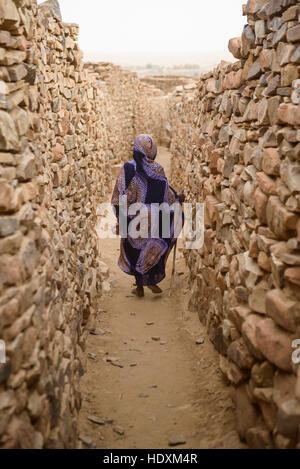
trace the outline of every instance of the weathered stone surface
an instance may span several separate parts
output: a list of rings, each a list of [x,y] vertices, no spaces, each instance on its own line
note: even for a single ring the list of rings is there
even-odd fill
[[[268,49],[263,49],[260,54],[259,58],[261,70],[264,72],[268,70],[271,70],[272,66],[273,59],[274,55],[273,56],[273,51]]]
[[[260,268],[265,271],[268,272],[272,272],[271,260],[269,256],[266,252],[262,251],[260,251],[258,255],[257,261]],[[262,307],[261,310],[262,308],[264,312],[264,310]]]
[[[249,448],[254,449],[260,450],[265,449],[272,449],[272,442],[271,437],[269,431],[262,429],[258,427],[254,427],[249,429],[248,429],[246,433],[246,440],[249,447]]]
[[[7,113],[1,110],[0,111],[0,150],[19,150],[19,141],[17,132],[12,117]]]
[[[0,220],[0,237],[4,237],[9,236],[16,232],[19,226],[19,222],[16,218],[8,217],[1,217]]]
[[[248,24],[247,27],[246,25],[242,34],[242,47],[241,49],[242,57],[246,57],[248,54],[251,48],[254,46],[255,42],[255,36],[254,32],[250,26]]]
[[[255,202],[255,207],[256,213],[258,218],[262,224],[266,224],[267,222],[266,211],[268,202],[268,198],[258,187],[255,192],[254,198]]]
[[[283,66],[291,62],[291,57],[295,50],[295,46],[290,44],[280,43],[278,47],[278,53],[277,51],[278,59],[280,66]],[[279,78],[281,78],[279,74]]]
[[[281,77],[281,86],[283,87],[287,87],[292,86],[293,82],[297,80],[299,76],[298,69],[295,65],[291,64],[287,64],[286,66],[282,68]]]
[[[229,313],[229,318],[235,325],[238,329],[240,332],[245,319],[252,313],[251,309],[246,306],[237,306],[231,309]]]
[[[295,301],[291,301],[279,288],[274,290],[270,290],[266,295],[266,311],[267,315],[271,317],[277,324],[283,328],[288,331],[295,332],[300,319],[300,305]]]
[[[256,172],[256,177],[259,187],[263,193],[264,193],[269,196],[271,195],[275,195],[277,192],[276,185],[273,179],[268,176],[264,173],[262,172],[258,172],[257,174]]]
[[[258,315],[250,314],[246,319],[242,327],[242,334],[250,351],[256,358],[261,360],[263,359],[263,355],[258,344],[256,334],[257,328],[259,324],[263,319],[259,316]]]
[[[268,100],[268,115],[270,123],[273,126],[277,124],[279,120],[277,112],[281,101],[281,98],[278,96],[274,96]]]
[[[281,82],[281,77],[278,73],[275,77],[270,80],[266,89],[264,90],[263,95],[268,97],[269,96],[276,94],[277,88],[280,86]]]
[[[1,4],[2,23],[1,27],[5,30],[9,30],[19,25],[20,18],[19,15],[18,10],[15,4],[12,0],[3,0]]]
[[[282,179],[291,192],[299,192],[300,182],[300,166],[298,163],[294,163],[287,159],[281,165],[280,170],[280,174]]]
[[[220,368],[222,372],[229,382],[233,384],[237,385],[244,381],[244,380],[247,375],[234,363],[230,361],[226,358],[224,356],[220,355]]]
[[[282,330],[281,328],[277,327],[272,319],[268,318],[269,319],[263,319],[256,324],[255,337],[257,342],[257,346],[262,353],[269,361],[277,366],[281,369],[288,372],[292,371],[292,363],[291,359],[292,351],[291,347],[292,341],[292,336]]]
[[[0,63],[1,65],[10,66],[16,64],[20,64],[25,61],[26,57],[26,52],[17,50],[7,50],[2,60],[0,59]]]
[[[293,27],[288,29],[287,34],[287,40],[291,42],[296,42],[300,40],[300,25],[297,25]]]
[[[20,64],[16,65],[9,67],[8,71],[11,81],[15,82],[21,80],[27,76],[27,70],[24,64]]]
[[[284,39],[286,35],[287,31],[287,24],[284,23],[276,32],[273,38],[272,45],[272,46],[276,46],[276,44]]]
[[[247,390],[247,385],[244,384],[238,388],[234,396],[235,403],[237,416],[237,430],[241,438],[245,440],[247,430],[255,425],[258,418],[258,412],[254,405],[251,402]]]
[[[278,109],[278,116],[280,120],[284,123],[287,123],[291,125],[300,125],[300,111],[299,106],[296,106],[292,104],[281,104]]]
[[[264,362],[255,364],[252,368],[251,373],[251,377],[254,381],[257,386],[261,388],[266,388],[271,387],[273,386],[274,366],[272,365],[267,361]]]
[[[300,406],[299,402],[295,399],[283,402],[279,409],[277,417],[277,428],[279,433],[285,437],[292,438],[297,440],[299,432],[300,418]]]
[[[28,115],[27,114],[23,109],[19,107],[15,107],[10,114],[14,121],[19,136],[23,136],[28,132],[30,124]]]
[[[250,80],[257,78],[261,73],[261,69],[259,59],[257,59],[254,63],[250,69],[248,73],[247,79]]]
[[[300,63],[300,46],[298,46],[292,54],[291,57],[291,62],[298,64]]]
[[[233,342],[232,342],[228,349],[228,355],[229,359],[235,363],[239,368],[246,369],[251,369],[252,365],[254,364],[254,360],[253,356],[249,351],[245,342],[243,338],[241,338]]]
[[[261,283],[254,287],[251,294],[250,293],[248,302],[250,307],[253,311],[258,313],[265,314],[265,303],[266,293],[268,289],[266,284],[262,281]]]
[[[61,21],[62,19],[62,17],[58,0],[47,0],[42,3],[40,7],[45,13],[46,15],[50,15],[56,18]]]
[[[299,6],[297,5],[293,5],[285,11],[283,13],[282,18],[284,22],[288,22],[294,20],[295,20],[298,18],[299,10]]]
[[[262,168],[265,173],[269,175],[275,175],[273,176],[279,175],[280,171],[280,167],[281,161],[279,153],[276,149],[270,148],[266,148],[262,156]]]
[[[268,0],[248,0],[246,6],[244,13],[246,15],[252,15],[258,12],[262,7],[268,3]]]
[[[241,46],[242,46],[240,37],[236,37],[238,38],[233,38],[229,40],[228,48],[229,50],[235,58],[240,59],[241,57]]]
[[[0,181],[0,212],[9,212],[13,210],[14,206],[13,196],[14,192],[12,187],[11,186],[11,185],[4,181]]]
[[[286,269],[284,275],[285,279],[294,284],[298,286],[300,286],[300,269],[299,267],[296,267],[292,268]]]
[[[266,212],[268,225],[273,232],[277,235],[279,239],[287,239],[291,236],[291,232],[295,230],[298,221],[298,217],[294,214],[286,209],[284,205],[280,201],[278,197],[271,196],[268,203]]]
[[[35,159],[33,154],[29,151],[27,151],[22,158],[21,162],[20,163],[17,167],[17,178],[21,181],[26,181],[32,179],[34,175],[35,165]]]
[[[8,425],[7,432],[9,436],[8,442],[6,444],[6,449],[32,449],[34,442],[34,429],[32,425],[28,416],[24,413],[18,417],[14,416]]]

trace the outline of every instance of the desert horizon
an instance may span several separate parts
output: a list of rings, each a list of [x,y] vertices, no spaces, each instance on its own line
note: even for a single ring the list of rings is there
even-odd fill
[[[222,60],[232,62],[235,60],[229,51],[225,51],[191,53],[187,52],[132,52],[124,53],[101,52],[97,53],[93,52],[84,52],[84,62],[110,62],[135,72],[142,76],[155,74],[160,75],[184,75],[197,77],[199,74],[204,73],[216,67]]]

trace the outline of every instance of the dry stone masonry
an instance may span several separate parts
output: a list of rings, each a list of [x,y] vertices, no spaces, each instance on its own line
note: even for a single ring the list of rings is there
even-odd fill
[[[137,135],[141,133],[151,133],[158,144],[163,143],[167,137],[167,130],[165,124],[168,117],[168,104],[165,96],[163,92],[153,85],[142,82],[137,76],[137,74],[130,71],[123,70],[118,66],[108,63],[86,63],[85,67],[94,77],[99,86],[109,97],[109,108],[106,116],[108,145],[110,161],[111,165],[126,161],[132,152],[132,143]]]
[[[59,11],[48,2],[38,8],[33,1],[16,1],[6,0],[0,4],[1,79],[0,144],[0,319],[1,338],[6,342],[7,362],[0,370],[0,446],[5,448],[74,447],[76,443],[76,418],[80,403],[78,380],[82,370],[79,347],[84,345],[86,323],[96,310],[96,300],[101,291],[101,282],[97,262],[97,241],[93,231],[96,220],[96,207],[105,194],[103,188],[108,186],[109,166],[104,118],[100,121],[105,105],[102,92],[83,69],[82,56],[77,44],[78,26],[60,22]]]
[[[191,299],[190,308],[197,311],[220,355],[220,367],[225,377],[233,386],[233,395],[237,409],[237,426],[240,436],[251,448],[300,448],[300,367],[292,363],[292,341],[300,338],[300,75],[300,16],[299,3],[295,0],[249,0],[243,11],[248,20],[241,37],[229,41],[229,49],[237,60],[234,64],[222,63],[212,72],[202,76],[195,91],[184,88],[173,93],[170,99],[170,111],[173,130],[171,149],[173,153],[173,180],[178,189],[184,185],[190,201],[196,201],[205,203],[205,241],[202,250],[185,252],[190,274]]]
[[[220,355],[220,366],[226,380],[231,383],[237,410],[237,428],[241,438],[252,448],[300,448],[300,367],[292,362],[292,341],[300,338],[300,50],[299,2],[295,0],[249,0],[243,11],[248,20],[241,37],[230,40],[229,49],[237,60],[233,63],[222,62],[213,72],[203,75],[199,82],[169,77],[164,80],[154,77],[141,81],[136,74],[108,63],[84,64],[78,44],[78,25],[63,23],[57,0],[50,0],[37,7],[36,0],[0,0],[0,340],[5,341],[7,360],[0,367],[0,448],[75,448],[78,444],[77,416],[81,405],[79,380],[85,369],[84,350],[87,335],[94,326],[98,303],[106,275],[95,230],[98,204],[106,198],[111,184],[111,172],[130,157],[135,136],[142,132],[152,133],[158,143],[171,144],[173,185],[178,189],[185,188],[189,201],[205,203],[205,240],[203,249],[185,252],[190,275],[191,298],[190,309],[197,311]],[[164,95],[177,87],[168,97]]]
[[[82,55],[77,43],[78,25],[62,23],[58,1],[48,1],[38,7],[35,0],[0,0],[0,339],[6,343],[7,362],[0,365],[0,448],[73,448],[77,446],[77,416],[80,406],[79,379],[84,370],[83,350],[86,337],[93,325],[103,279],[98,242],[95,232],[97,206],[105,197],[110,187],[111,160],[121,161],[131,154],[136,129],[140,129],[145,115],[151,115],[152,121],[145,122],[148,131],[155,122],[157,132],[160,123],[154,120],[152,103],[147,99],[142,110],[140,103],[149,91],[135,76],[107,64],[101,78],[106,84],[100,83],[93,70],[83,64]],[[156,105],[157,112],[161,113],[161,107]],[[120,93],[125,98],[119,101]],[[117,105],[120,114],[115,114]]]

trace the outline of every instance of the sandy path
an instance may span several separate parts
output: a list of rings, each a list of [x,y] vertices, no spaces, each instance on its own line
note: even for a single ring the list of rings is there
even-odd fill
[[[182,434],[186,443],[176,448],[242,448],[234,428],[234,410],[229,395],[229,389],[224,383],[218,368],[218,357],[195,313],[187,312],[188,293],[184,262],[180,251],[177,262],[176,293],[169,299],[168,290],[172,260],[170,255],[168,266],[168,277],[161,285],[165,292],[162,296],[155,296],[147,289],[145,298],[138,299],[131,295],[133,279],[121,272],[117,266],[119,244],[117,240],[102,240],[102,259],[110,267],[111,292],[102,297],[96,326],[107,332],[103,335],[90,335],[85,355],[95,354],[95,359],[87,358],[87,371],[81,381],[83,403],[80,418],[80,435],[92,440],[97,448],[110,449],[168,449],[169,438]],[[163,148],[159,149],[160,160],[168,173],[170,160],[169,153]],[[105,426],[88,421],[88,416],[95,416],[106,421]],[[107,363],[107,358],[114,358],[123,368]],[[196,339],[205,338],[204,344],[196,346]]]

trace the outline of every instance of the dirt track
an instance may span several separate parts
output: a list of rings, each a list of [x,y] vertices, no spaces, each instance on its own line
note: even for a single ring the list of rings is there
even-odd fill
[[[235,429],[234,410],[229,391],[218,369],[218,357],[195,313],[187,312],[188,291],[184,261],[180,251],[177,257],[176,289],[169,299],[169,283],[173,252],[168,262],[168,277],[160,285],[164,291],[163,295],[155,296],[147,289],[145,298],[139,299],[130,294],[134,279],[122,273],[117,266],[119,240],[102,240],[102,259],[110,268],[111,291],[101,298],[96,326],[103,331],[105,335],[90,335],[85,355],[94,354],[88,361],[88,369],[81,381],[83,404],[80,416],[80,435],[93,441],[97,448],[110,449],[167,449],[170,438],[182,435],[187,444],[178,445],[177,448],[243,448]],[[168,174],[170,155],[164,148],[159,148],[159,159]],[[104,420],[98,424],[90,421],[90,415]],[[204,338],[204,343],[200,345],[195,344],[198,338]]]

